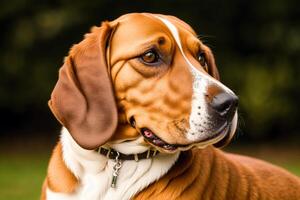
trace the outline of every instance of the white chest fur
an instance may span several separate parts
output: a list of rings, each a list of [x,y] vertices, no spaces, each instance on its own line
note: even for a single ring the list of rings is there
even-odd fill
[[[124,161],[120,170],[117,182],[116,188],[111,188],[110,186],[112,179],[114,161],[103,156],[94,151],[86,150],[77,145],[66,129],[62,130],[61,140],[63,148],[63,157],[67,166],[80,181],[80,185],[76,192],[72,194],[55,193],[48,189],[47,190],[47,200],[115,200],[113,199],[124,200],[131,199],[135,194],[165,174],[172,166],[178,158],[179,153],[173,154],[159,154],[153,158],[141,160],[137,162],[135,161]],[[129,143],[128,148],[124,142],[121,146],[115,145],[114,148],[121,152],[126,152],[127,148],[134,149],[133,143]],[[135,149],[139,152],[131,152],[134,153],[138,153],[145,148],[137,145]]]

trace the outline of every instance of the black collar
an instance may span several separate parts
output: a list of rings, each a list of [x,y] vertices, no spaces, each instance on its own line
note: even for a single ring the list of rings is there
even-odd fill
[[[102,155],[103,155],[110,159],[115,159],[118,157],[119,160],[133,160],[138,161],[143,159],[147,159],[155,156],[160,153],[156,150],[150,150],[150,149],[142,153],[136,154],[124,154],[113,149],[108,149],[101,147],[99,147],[97,151]]]

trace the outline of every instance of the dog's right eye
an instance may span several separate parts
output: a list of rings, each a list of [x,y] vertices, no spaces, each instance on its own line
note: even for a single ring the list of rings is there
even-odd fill
[[[140,56],[141,60],[146,64],[148,64],[152,65],[158,62],[159,62],[159,56],[156,51],[152,50],[150,50],[146,52]]]

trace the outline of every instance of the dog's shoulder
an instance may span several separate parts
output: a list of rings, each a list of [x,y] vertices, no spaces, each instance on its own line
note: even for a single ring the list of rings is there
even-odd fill
[[[208,181],[210,176],[214,173],[211,167],[211,163],[215,160],[214,152],[213,148],[201,149],[195,148],[190,150],[182,152],[181,153],[178,159],[171,169],[165,175],[135,196],[134,200],[147,199],[199,199],[204,192],[207,187],[203,187],[203,184]]]
[[[232,173],[236,172],[240,174],[237,178],[239,178],[239,181],[246,180],[248,185],[250,184],[258,190],[264,191],[259,194],[262,194],[273,197],[273,199],[300,199],[300,178],[294,175],[282,168],[261,160],[253,158],[247,156],[243,156],[229,153],[223,153],[224,157],[228,162],[231,167],[231,171]]]
[[[58,142],[58,143],[54,149],[48,166],[48,170],[46,179],[46,183],[48,187],[51,191],[58,192],[67,193],[71,193],[75,190],[78,185],[78,181],[77,179],[71,171],[67,167],[63,158],[63,155],[61,142]]]

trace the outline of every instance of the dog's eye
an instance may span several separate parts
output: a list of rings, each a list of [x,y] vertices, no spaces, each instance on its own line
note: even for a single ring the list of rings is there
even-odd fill
[[[159,60],[159,56],[154,50],[150,50],[146,52],[139,57],[142,59],[143,63],[144,62],[147,64],[153,64],[158,62]]]
[[[198,60],[200,64],[204,69],[206,71],[208,71],[208,67],[207,62],[205,57],[205,53],[204,52],[200,52],[198,55]]]

